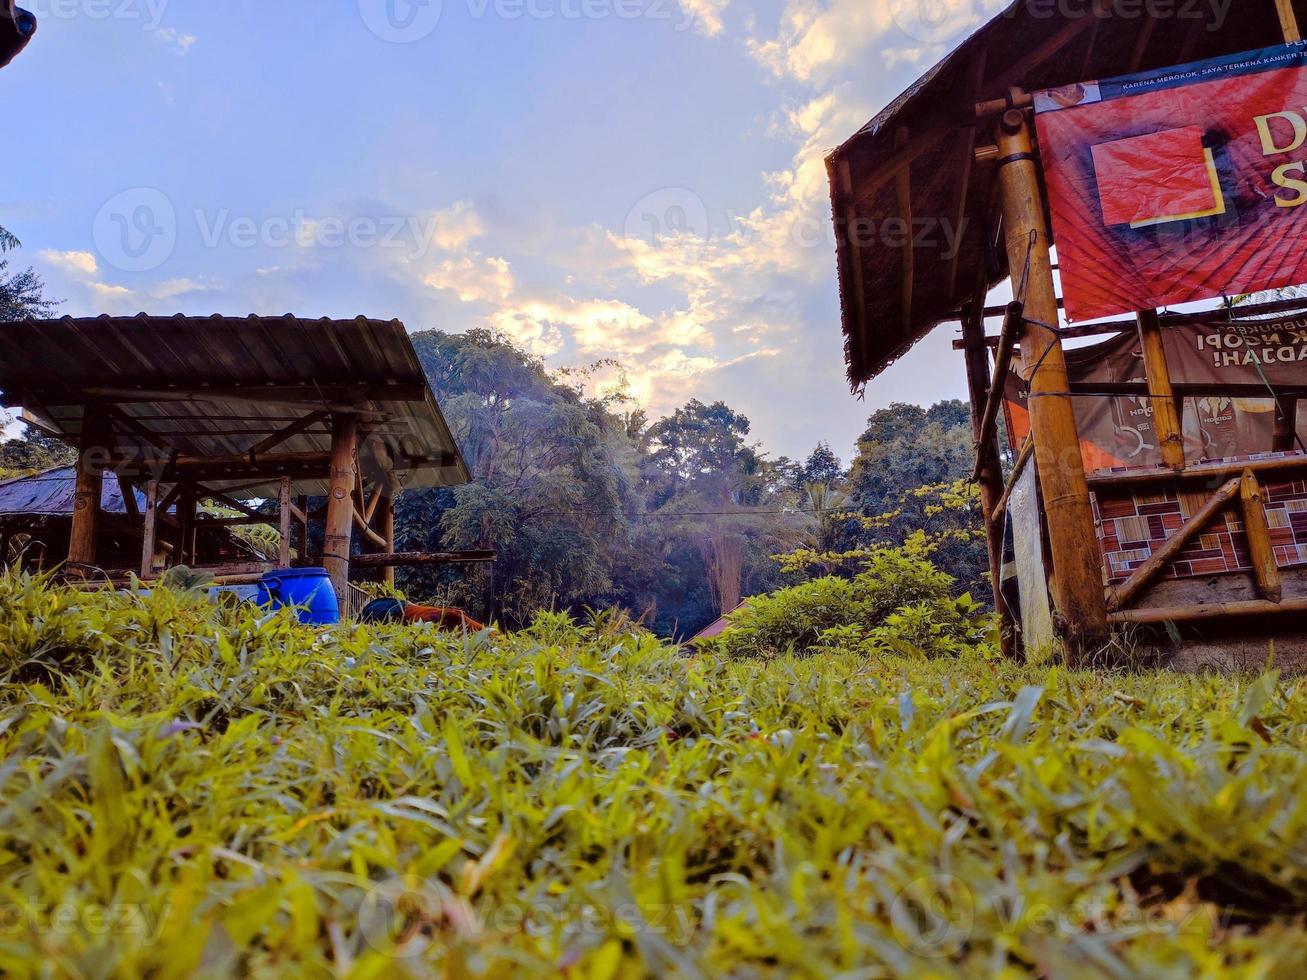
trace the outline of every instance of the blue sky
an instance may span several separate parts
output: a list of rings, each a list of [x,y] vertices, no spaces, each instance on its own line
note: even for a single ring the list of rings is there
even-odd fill
[[[34,264],[67,313],[277,314],[398,317],[412,329],[493,327],[560,368],[616,357],[628,367],[631,391],[656,417],[692,397],[724,400],[753,419],[755,435],[772,454],[799,456],[824,439],[846,460],[870,410],[898,399],[923,402],[962,395],[962,369],[945,328],[874,384],[860,404],[845,386],[823,158],[980,20],[991,0],[789,0],[757,6],[722,0],[233,0],[24,0],[42,22],[34,44],[0,76],[6,108],[22,113],[23,143],[6,154],[0,221],[24,241],[16,260]],[[943,5],[943,24],[920,22],[921,9]]]

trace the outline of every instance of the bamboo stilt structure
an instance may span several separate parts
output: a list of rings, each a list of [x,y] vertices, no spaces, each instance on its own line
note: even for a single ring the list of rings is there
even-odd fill
[[[1164,349],[1159,319],[1155,310],[1144,310],[1137,313],[1138,330],[1148,390],[1150,398],[1153,424],[1164,464],[1174,470],[1181,470],[1186,465],[1182,429]]]
[[[1023,371],[1030,388],[1029,404],[1031,431],[1041,483],[1053,572],[1049,582],[1071,660],[1104,640],[1108,633],[1102,565],[1062,346],[1056,330],[1058,308],[1052,272],[1042,190],[1035,161],[1032,128],[1024,111],[1012,110],[1004,114],[998,133],[998,175],[1003,211],[1004,239],[1016,297],[1025,304],[1025,319],[1021,340]]]

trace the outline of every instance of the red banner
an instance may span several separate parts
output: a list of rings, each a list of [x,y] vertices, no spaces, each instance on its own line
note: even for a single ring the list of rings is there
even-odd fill
[[[1036,120],[1068,319],[1082,320],[1307,282],[1307,45],[1300,43],[1170,69],[1036,93]]]

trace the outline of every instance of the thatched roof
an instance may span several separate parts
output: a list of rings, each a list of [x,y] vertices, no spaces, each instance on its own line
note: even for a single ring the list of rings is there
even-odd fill
[[[1021,0],[983,27],[828,157],[838,254],[839,283],[849,379],[856,388],[875,376],[965,303],[1006,276],[1005,257],[994,247],[991,191],[994,176],[989,165],[972,163],[975,145],[992,142],[993,120],[975,121],[974,103],[1005,98],[1013,85],[1029,91],[1087,80],[1099,79],[1273,45],[1284,41],[1273,0],[1238,0],[1223,21],[1207,2],[1160,5],[1172,15],[1156,19],[1141,12],[1150,6],[1131,1],[1122,8],[1137,14],[1092,16],[1090,0],[1070,5],[1086,14],[1069,18],[1046,0]],[[899,246],[896,225],[884,221],[909,215],[916,226],[917,247]],[[961,248],[952,257],[941,223],[962,231]],[[1299,23],[1307,26],[1307,0],[1293,0]]]

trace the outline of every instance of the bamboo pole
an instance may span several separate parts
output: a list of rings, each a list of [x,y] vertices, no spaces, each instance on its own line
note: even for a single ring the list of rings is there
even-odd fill
[[[1002,594],[1002,525],[994,516],[997,501],[1002,492],[1002,470],[997,441],[993,433],[985,440],[982,414],[989,394],[989,359],[987,350],[983,344],[984,322],[979,310],[983,303],[983,286],[973,315],[963,318],[963,337],[973,342],[966,349],[965,360],[973,430],[978,458],[977,474],[986,539],[994,607],[1000,618],[1000,631],[1002,651],[1005,657],[1016,657],[1013,619]]]
[[[1252,600],[1128,610],[1110,614],[1109,621],[1113,624],[1153,625],[1229,618],[1240,616],[1297,613],[1307,612],[1307,597],[1294,597],[1277,603],[1266,600]]]
[[[384,541],[384,550],[386,554],[395,554],[395,518],[394,499],[390,487],[378,487],[376,493],[381,494],[374,519],[376,525]],[[387,564],[382,571],[382,582],[392,588],[395,583],[395,567]]]
[[[1164,349],[1159,319],[1155,310],[1142,310],[1137,313],[1137,322],[1145,373],[1145,378],[1150,398],[1154,429],[1158,437],[1163,462],[1169,469],[1180,470],[1186,464],[1181,424],[1176,408],[1175,398]]]
[[[1286,43],[1295,43],[1302,39],[1295,12],[1292,5],[1292,0],[1274,0],[1281,27],[1283,38]]]
[[[152,578],[154,573],[154,561],[156,546],[159,488],[159,481],[153,480],[147,483],[146,488],[145,512],[143,516],[143,540],[140,577],[144,580]]]
[[[1281,576],[1276,561],[1265,510],[1262,489],[1254,473],[1246,468],[1242,474],[1240,492],[1244,523],[1253,569],[1254,578],[1258,592],[1265,599],[1278,603],[1282,596]]]
[[[286,568],[290,566],[291,558],[291,521],[292,517],[291,502],[291,482],[288,477],[284,477],[280,480],[279,489],[279,530],[280,534],[279,563],[281,568]]]
[[[1260,474],[1285,474],[1307,469],[1307,455],[1297,454],[1289,456],[1268,458],[1236,463],[1199,464],[1187,467],[1178,473],[1163,469],[1147,469],[1114,473],[1106,472],[1096,474],[1089,478],[1090,485],[1096,489],[1117,488],[1127,488],[1162,483],[1210,481],[1212,487],[1232,477],[1240,476],[1245,469]]]
[[[94,406],[87,405],[84,412],[76,471],[74,506],[71,524],[68,563],[94,565],[96,558],[96,535],[103,485],[104,462],[111,454],[107,441],[109,433],[108,415]]]
[[[354,509],[352,495],[355,482],[358,423],[354,415],[333,416],[333,445],[324,541],[323,564],[329,575],[343,614],[348,600],[348,583]]]
[[[1033,132],[1025,113],[1013,109],[1004,115],[997,135],[1001,155],[998,163],[1005,243],[1016,299],[1024,301],[1025,313],[1021,342],[1023,371],[1030,389],[1029,405],[1031,428],[1045,511],[1052,567],[1051,590],[1072,659],[1108,636],[1102,564],[1061,343],[1055,328],[1058,316],[1042,190],[1034,158]]]
[[[978,455],[972,480],[979,480],[985,461],[980,451],[981,447],[993,442],[996,437],[998,412],[1003,400],[1015,342],[1022,329],[1023,305],[1014,301],[1007,308],[999,346],[996,354],[992,380],[988,386],[977,442]]]
[[[1141,565],[1122,583],[1115,588],[1108,603],[1108,612],[1115,612],[1130,604],[1139,594],[1145,590],[1164,569],[1240,491],[1241,480],[1235,479],[1227,482],[1190,517],[1175,534],[1170,537]]]

